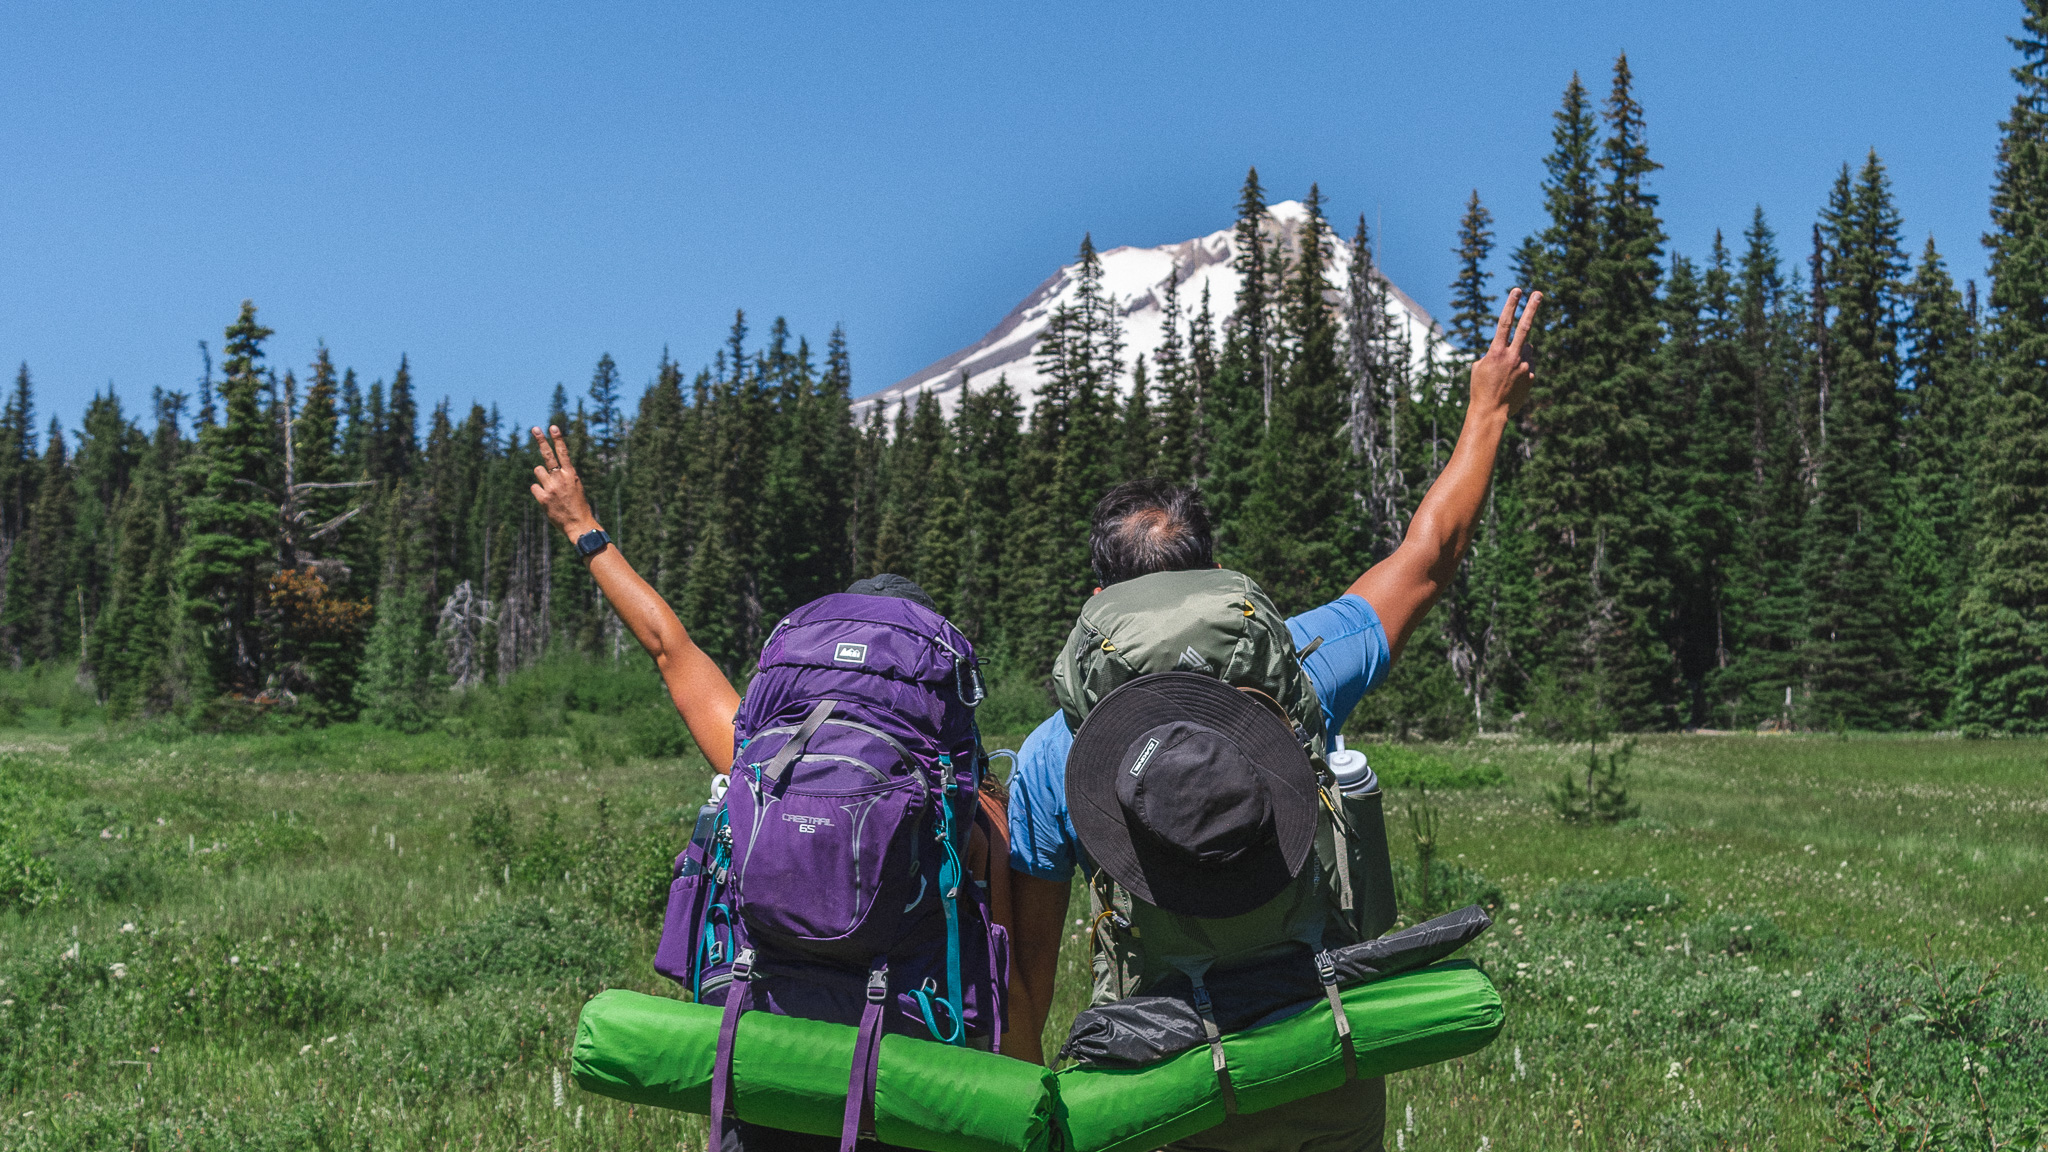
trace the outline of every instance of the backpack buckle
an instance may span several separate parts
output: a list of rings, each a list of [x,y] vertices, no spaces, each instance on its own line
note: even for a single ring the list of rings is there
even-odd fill
[[[732,979],[743,981],[751,981],[753,971],[755,954],[752,948],[742,950],[735,958],[731,970]]]
[[[888,994],[888,985],[887,964],[881,964],[870,971],[866,992],[866,1000],[871,1003],[879,1003],[885,1000]]]
[[[1327,950],[1315,956],[1315,962],[1321,983],[1326,986],[1334,986],[1339,979],[1332,955]]]

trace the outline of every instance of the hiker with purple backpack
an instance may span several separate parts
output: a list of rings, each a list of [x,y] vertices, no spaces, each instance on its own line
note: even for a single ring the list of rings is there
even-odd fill
[[[533,429],[543,459],[530,490],[552,522],[568,536],[612,606],[650,655],[691,735],[728,785],[714,793],[677,864],[655,968],[723,1012],[710,1089],[711,1143],[722,1152],[873,1148],[875,1088],[881,1037],[887,1031],[1001,1052],[1010,975],[1008,936],[990,900],[1009,887],[968,871],[977,857],[1006,873],[1006,822],[991,792],[973,709],[985,694],[972,647],[913,582],[893,575],[876,576],[797,608],[778,622],[764,646],[744,700],[689,636],[672,610],[613,546],[589,507],[559,428]],[[733,1050],[741,1017],[751,1010],[842,1023],[859,1029],[839,1139],[794,1133],[739,1122],[733,1115]]]
[[[1053,992],[1075,870],[1088,874],[1097,1006],[1181,982],[1207,1030],[1227,1119],[1218,1127],[1168,1145],[1179,1152],[1313,1152],[1384,1148],[1385,1080],[1350,1076],[1340,1088],[1253,1113],[1238,1114],[1206,982],[1328,956],[1331,948],[1378,936],[1393,922],[1390,890],[1375,910],[1356,897],[1343,842],[1330,849],[1330,825],[1347,825],[1353,793],[1337,794],[1324,742],[1383,676],[1415,628],[1452,582],[1471,541],[1507,423],[1526,401],[1533,376],[1525,342],[1543,295],[1531,294],[1515,328],[1520,288],[1508,293],[1489,351],[1471,368],[1469,406],[1451,458],[1418,507],[1399,546],[1332,601],[1284,621],[1247,576],[1217,569],[1206,511],[1194,489],[1157,479],[1121,484],[1098,503],[1091,528],[1091,559],[1099,585],[1052,673],[1061,708],[1024,741],[1008,786],[1020,1032],[1009,1050],[1033,1056]],[[1252,719],[1273,727],[1280,740],[1251,741]],[[1383,826],[1373,847],[1389,889]],[[1369,823],[1380,824],[1376,783]]]

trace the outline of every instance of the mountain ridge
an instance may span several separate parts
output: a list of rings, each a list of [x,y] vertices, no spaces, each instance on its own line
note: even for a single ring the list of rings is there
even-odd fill
[[[1232,267],[1234,229],[1226,228],[1201,237],[1147,248],[1125,245],[1100,252],[1104,291],[1116,300],[1124,329],[1126,374],[1132,358],[1141,353],[1149,356],[1160,345],[1164,327],[1164,297],[1168,279],[1178,274],[1183,324],[1193,324],[1204,286],[1210,290],[1212,311],[1219,327],[1234,301],[1241,278]],[[958,402],[963,368],[971,388],[987,388],[1006,377],[1028,411],[1043,379],[1035,364],[1035,348],[1054,309],[1071,299],[1079,264],[1070,262],[1051,274],[978,340],[885,387],[854,400],[855,413],[863,420],[878,403],[889,412],[921,392],[933,392],[949,415]],[[1381,273],[1395,306],[1396,321],[1419,367],[1430,334],[1444,335],[1442,327],[1419,304]],[[1288,200],[1268,207],[1271,238],[1291,251],[1308,213],[1299,201]],[[1333,289],[1341,289],[1350,267],[1349,247],[1341,242],[1335,245],[1328,275]]]

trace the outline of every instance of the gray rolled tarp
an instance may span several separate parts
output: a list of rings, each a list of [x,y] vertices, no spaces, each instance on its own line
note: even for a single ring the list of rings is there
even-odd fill
[[[1327,961],[1334,981],[1342,988],[1352,988],[1426,966],[1452,954],[1492,926],[1491,918],[1474,904],[1407,929],[1314,956],[1304,948],[1296,957],[1263,962],[1256,969],[1212,975],[1206,985],[1218,1025],[1223,1032],[1241,1031],[1291,1015],[1325,999],[1317,960]],[[1083,1011],[1075,1019],[1061,1054],[1095,1068],[1135,1068],[1150,1065],[1206,1043],[1206,1032],[1195,1004],[1192,983],[1185,975],[1175,974],[1158,981],[1147,992]]]

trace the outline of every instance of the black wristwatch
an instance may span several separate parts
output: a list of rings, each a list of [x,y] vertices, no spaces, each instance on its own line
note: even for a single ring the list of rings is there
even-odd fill
[[[604,530],[596,529],[581,535],[574,544],[580,559],[587,561],[611,543],[610,538]]]

